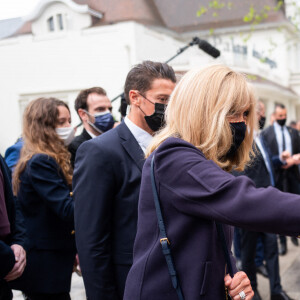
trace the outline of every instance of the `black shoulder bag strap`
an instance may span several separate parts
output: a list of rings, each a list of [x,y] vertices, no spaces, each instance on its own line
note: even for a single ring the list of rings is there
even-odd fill
[[[155,180],[154,169],[154,154],[153,157],[151,161],[151,180],[152,188],[154,199],[156,211],[160,233],[160,242],[162,247],[162,251],[165,257],[167,264],[172,283],[173,286],[177,293],[178,297],[179,300],[184,300],[184,298],[181,289],[172,257],[171,253],[170,244],[170,243],[167,237],[164,223],[161,210],[159,198],[157,191]]]
[[[170,244],[169,240],[168,240],[164,223],[160,205],[159,197],[157,191],[154,172],[154,162],[155,156],[153,155],[151,162],[151,182],[154,199],[156,212],[158,220],[158,224],[160,232],[160,241],[162,248],[162,250],[166,260],[173,287],[174,287],[177,293],[179,300],[185,300],[182,293],[174,264],[171,253]],[[229,252],[227,246],[224,231],[221,223],[216,222],[217,232],[222,244],[223,251],[226,263],[228,268],[228,272],[232,278],[234,275]]]

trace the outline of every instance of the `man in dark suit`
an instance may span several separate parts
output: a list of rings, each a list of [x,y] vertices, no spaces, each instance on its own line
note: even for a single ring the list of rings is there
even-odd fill
[[[282,289],[280,282],[279,265],[277,241],[276,234],[266,233],[262,233],[241,229],[241,248],[242,270],[249,276],[254,293],[253,300],[260,300],[261,298],[257,290],[256,268],[255,261],[257,239],[260,235],[263,243],[265,260],[270,282],[270,288],[271,300],[287,300],[291,299]],[[256,145],[255,150],[256,154],[251,165],[244,170],[240,175],[245,175],[252,179],[257,187],[266,187],[275,185],[273,167],[266,147],[264,141],[261,136],[256,133],[255,142]],[[265,107],[263,102],[258,102],[257,111],[260,129],[263,129],[265,121]]]
[[[71,154],[71,163],[74,168],[75,158],[77,149],[82,143],[95,137],[100,135],[101,133],[110,129],[113,127],[114,123],[111,122],[112,118],[111,114],[112,108],[111,102],[108,98],[104,89],[100,87],[95,87],[83,90],[82,90],[77,97],[75,101],[75,108],[82,122],[84,128],[81,134],[75,137],[69,146],[69,150]],[[105,118],[104,122],[101,123],[102,127],[97,126],[96,120],[97,114],[101,118]]]
[[[134,67],[128,74],[125,83],[125,97],[130,107],[130,113],[119,126],[97,138],[84,143],[78,150],[75,163],[73,182],[75,206],[75,226],[78,254],[88,299],[115,300],[123,298],[126,278],[133,261],[133,245],[136,233],[137,219],[137,211],[141,177],[144,160],[144,153],[152,138],[153,133],[161,126],[164,115],[164,109],[175,86],[176,79],[173,69],[166,64],[147,61]]]
[[[300,176],[297,164],[299,164],[300,142],[298,131],[290,127],[285,126],[287,115],[287,111],[284,105],[280,104],[276,104],[274,114],[275,120],[274,124],[263,131],[262,135],[270,152],[272,163],[274,167],[275,186],[282,191],[291,193],[300,194]],[[286,237],[282,236],[280,237],[279,254],[284,255],[287,251]],[[292,238],[292,242],[296,245],[298,245],[298,241],[296,238]]]
[[[10,171],[1,155],[0,156],[0,267],[0,300],[7,300],[12,299],[12,294],[9,286],[9,282],[21,276],[26,265],[26,253],[24,249],[26,240],[23,219],[15,198],[13,195],[11,185],[11,179]]]

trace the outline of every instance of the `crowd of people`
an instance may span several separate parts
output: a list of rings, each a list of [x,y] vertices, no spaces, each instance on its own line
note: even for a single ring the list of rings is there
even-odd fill
[[[130,108],[128,115],[119,123],[113,119],[111,103],[104,88],[95,87],[80,91],[75,101],[75,108],[81,120],[83,129],[80,135],[75,136],[76,129],[72,127],[69,106],[56,98],[41,98],[31,101],[24,112],[22,137],[6,151],[5,160],[0,156],[0,300],[12,299],[11,289],[22,290],[25,300],[70,299],[70,291],[72,271],[82,274],[87,298],[93,300],[113,300],[224,299],[230,297],[237,300],[261,299],[257,289],[255,257],[259,239],[270,283],[271,300],[291,299],[285,292],[280,284],[277,241],[282,255],[287,252],[286,236],[291,236],[293,243],[297,244],[300,231],[300,175],[298,166],[300,162],[300,136],[297,130],[286,126],[287,110],[282,104],[276,104],[273,115],[274,123],[264,130],[265,110],[263,102],[256,101],[251,87],[243,75],[223,65],[216,65],[187,72],[178,82],[172,67],[164,63],[146,61],[133,67],[128,73],[124,88],[125,99]],[[234,226],[240,238],[234,240],[240,253],[236,255],[241,262],[240,266],[231,252]]]

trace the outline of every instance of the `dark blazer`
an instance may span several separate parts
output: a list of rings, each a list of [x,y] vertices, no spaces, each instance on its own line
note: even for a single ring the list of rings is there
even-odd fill
[[[27,265],[23,274],[20,278],[15,281],[14,288],[22,290],[28,293],[57,293],[68,292],[70,289],[71,277],[75,256],[74,221],[74,209],[73,200],[70,194],[70,190],[59,166],[53,158],[45,154],[36,154],[27,162],[25,170],[20,174],[20,185],[18,197],[25,220],[28,238]]]
[[[244,175],[250,178],[254,182],[256,187],[267,187],[271,185],[270,176],[270,175],[263,157],[261,152],[258,146],[254,147],[254,150],[255,156],[251,161],[251,162],[250,166],[246,167],[244,171],[242,172],[237,173],[237,175]],[[274,173],[273,166],[271,164],[272,171],[274,175]]]
[[[231,248],[232,236],[232,225],[257,231],[267,231],[297,236],[300,230],[300,197],[292,194],[285,194],[271,187],[256,189],[253,182],[245,176],[236,177],[224,171],[211,161],[206,160],[202,152],[190,144],[178,138],[168,138],[155,152],[155,176],[167,233],[185,300],[198,299],[225,299],[224,283],[225,261],[220,240],[218,238],[214,219],[224,224],[224,230],[229,252]],[[142,299],[171,300],[178,299],[170,278],[159,240],[159,232],[151,186],[150,173],[150,164],[153,153],[146,161],[143,169],[138,212],[138,227],[134,248],[134,262],[127,278],[124,300]]]
[[[289,192],[300,194],[300,175],[298,166],[295,165],[286,170],[281,168],[282,164],[279,159],[278,146],[274,126],[270,126],[263,131],[262,131],[261,135],[263,136],[265,143],[268,147],[270,153],[269,153],[273,163],[275,172],[275,181],[276,187],[281,190],[285,190]],[[300,153],[300,138],[297,130],[290,127],[287,127],[291,137],[292,147],[293,154]],[[284,177],[286,177],[287,183],[287,189],[283,186],[285,181]]]
[[[4,185],[5,200],[7,212],[10,224],[11,233],[6,239],[0,242],[0,295],[2,289],[6,289],[8,288],[6,283],[3,279],[9,272],[13,267],[15,263],[15,259],[14,254],[10,247],[12,244],[16,244],[21,245],[24,249],[26,245],[26,236],[23,217],[20,211],[17,200],[13,195],[12,191],[11,180],[11,176],[10,171],[1,155],[0,156],[0,165],[2,173],[3,173]]]
[[[68,147],[68,149],[71,154],[71,164],[74,169],[74,167],[76,154],[77,150],[82,143],[88,140],[92,139],[92,138],[86,130],[85,128],[84,128],[81,134],[77,136],[73,139],[71,143]]]
[[[100,300],[122,299],[122,296],[126,278],[133,259],[133,245],[136,233],[138,197],[139,193],[142,167],[144,162],[143,151],[124,122],[117,127],[81,145],[77,151],[73,181],[75,208],[75,226],[77,247],[87,295],[90,300]]]

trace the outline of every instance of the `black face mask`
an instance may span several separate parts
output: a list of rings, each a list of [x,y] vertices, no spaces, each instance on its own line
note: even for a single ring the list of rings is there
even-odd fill
[[[245,137],[245,135],[247,127],[245,123],[246,122],[238,122],[236,123],[230,123],[230,125],[232,133],[233,138],[233,142],[226,156],[228,158],[230,158],[234,156],[239,147],[242,143]]]
[[[155,132],[159,130],[165,123],[165,119],[164,117],[166,106],[165,104],[159,103],[154,103],[155,107],[155,110],[153,114],[149,116],[147,116],[145,115],[144,117],[150,129]]]
[[[262,130],[264,128],[266,120],[266,117],[261,116],[259,122],[259,129]]]
[[[276,120],[277,122],[280,126],[284,126],[286,122],[286,119],[282,119],[280,120]]]

